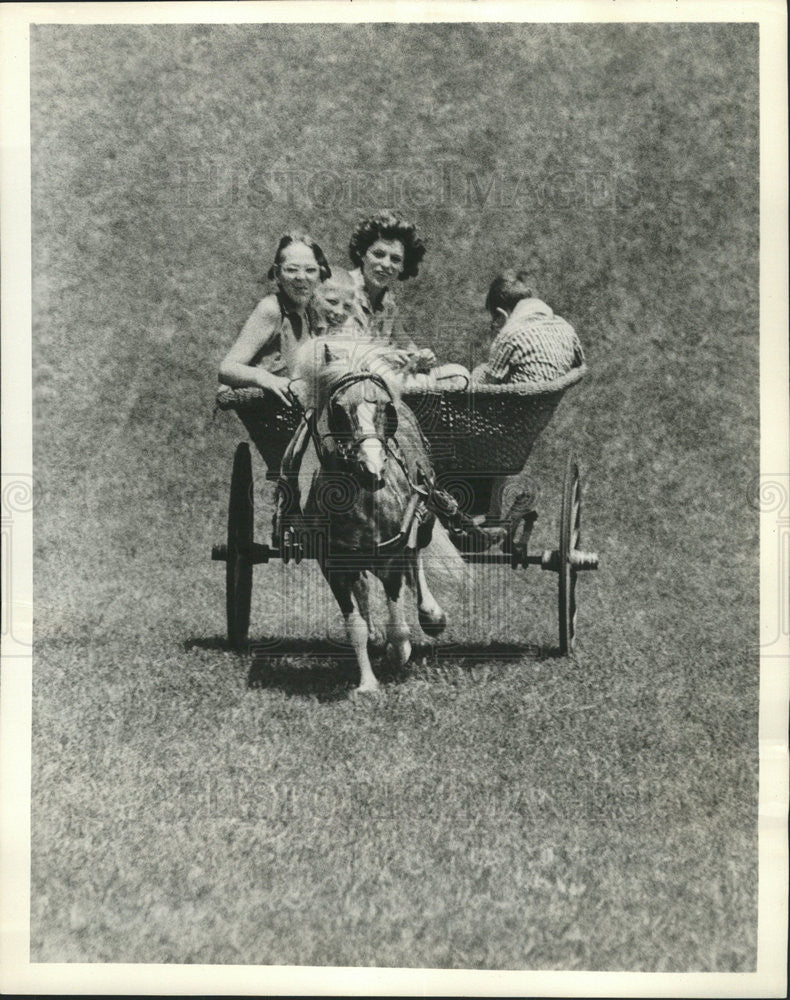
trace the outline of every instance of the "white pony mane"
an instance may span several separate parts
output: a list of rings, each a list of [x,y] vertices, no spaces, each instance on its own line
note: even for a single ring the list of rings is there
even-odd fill
[[[324,407],[333,385],[345,374],[369,371],[383,378],[396,403],[400,396],[400,381],[397,371],[397,362],[391,348],[371,340],[334,335],[314,338],[300,347],[296,357],[292,388],[305,409],[315,408],[320,412]]]

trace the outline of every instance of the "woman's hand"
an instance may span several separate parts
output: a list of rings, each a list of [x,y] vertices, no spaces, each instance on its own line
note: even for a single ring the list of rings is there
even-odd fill
[[[393,348],[388,353],[388,358],[395,367],[400,368],[407,368],[410,366],[412,358],[412,353],[409,351],[397,348]]]
[[[415,371],[428,372],[437,365],[437,358],[434,352],[429,348],[424,348],[417,351],[414,361]]]
[[[275,375],[265,370],[261,369],[256,373],[257,379],[257,383],[259,387],[272,393],[286,406],[290,407],[292,404],[292,398],[289,393],[289,380],[285,378]]]

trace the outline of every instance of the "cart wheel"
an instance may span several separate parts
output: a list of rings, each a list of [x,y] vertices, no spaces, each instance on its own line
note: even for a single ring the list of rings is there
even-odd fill
[[[575,595],[577,571],[571,560],[571,553],[580,548],[581,540],[580,532],[581,512],[581,487],[578,468],[572,453],[569,453],[564,480],[560,519],[559,572],[559,635],[561,655],[567,655],[574,650],[576,619],[576,602]]]
[[[252,553],[254,526],[253,484],[250,451],[248,443],[244,442],[239,444],[235,452],[231,479],[229,508],[226,568],[226,601],[228,638],[230,645],[237,649],[243,648],[247,643],[249,627],[253,572]]]

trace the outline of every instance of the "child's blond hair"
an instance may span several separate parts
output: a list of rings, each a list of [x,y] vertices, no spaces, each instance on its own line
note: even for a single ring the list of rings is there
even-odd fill
[[[323,282],[316,287],[315,292],[319,293],[322,289],[334,287],[341,289],[351,289],[356,290],[356,285],[353,278],[348,270],[340,267],[336,267],[332,269],[332,274]]]

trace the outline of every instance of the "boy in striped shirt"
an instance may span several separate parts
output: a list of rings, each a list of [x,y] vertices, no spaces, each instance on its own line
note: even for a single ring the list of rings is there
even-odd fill
[[[553,381],[584,362],[583,350],[573,327],[557,315],[537,296],[532,278],[526,271],[507,270],[495,278],[489,289],[485,305],[491,316],[491,331],[494,336],[487,361],[474,369],[473,382],[487,384]],[[490,505],[484,523],[489,526],[502,524],[504,502],[507,494],[517,494],[504,517],[507,522],[514,524],[523,517],[527,517],[527,537],[536,516],[533,508],[535,499],[528,490],[517,492],[522,480],[521,474],[500,478],[493,483]]]
[[[572,326],[552,311],[550,307],[537,297],[531,278],[525,271],[508,270],[493,280],[485,304],[491,316],[491,330],[494,335],[488,362],[478,366],[473,374],[473,380],[479,383],[541,382],[558,378],[583,362],[584,358],[580,342]]]

